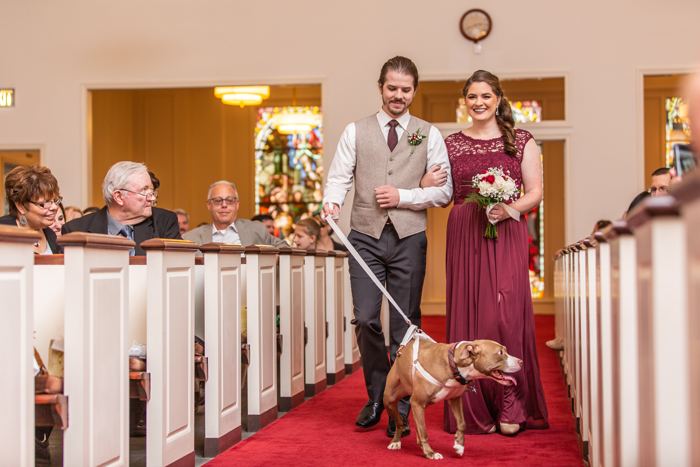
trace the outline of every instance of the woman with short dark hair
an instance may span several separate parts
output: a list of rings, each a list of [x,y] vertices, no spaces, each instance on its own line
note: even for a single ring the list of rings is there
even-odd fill
[[[48,168],[37,164],[30,166],[18,166],[8,173],[5,182],[5,193],[10,213],[0,218],[0,224],[7,225],[13,225],[38,231],[41,236],[40,241],[34,244],[34,253],[39,254],[58,254],[63,252],[61,247],[57,243],[57,237],[51,227],[59,213],[59,207],[61,203],[60,190],[56,179]]]

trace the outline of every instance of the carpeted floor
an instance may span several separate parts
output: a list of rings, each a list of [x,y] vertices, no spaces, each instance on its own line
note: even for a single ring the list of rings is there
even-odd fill
[[[388,418],[385,412],[379,425],[367,430],[362,430],[353,425],[357,415],[367,398],[361,370],[309,400],[272,424],[206,464],[210,467],[242,465],[249,466],[275,465],[314,466],[356,466],[422,465],[427,461],[415,442],[415,431],[411,420],[411,436],[404,438],[401,451],[387,451],[389,440],[385,434]],[[571,413],[557,353],[548,349],[543,343],[554,335],[554,318],[550,316],[536,316],[538,349],[542,379],[548,404],[550,428],[546,430],[528,430],[510,439],[499,434],[468,436],[465,441],[465,452],[463,459],[452,451],[453,435],[442,431],[442,404],[431,406],[426,410],[426,423],[431,447],[444,456],[443,464],[479,466],[584,466],[577,440],[574,421]],[[423,317],[423,328],[434,340],[445,341],[445,317]]]

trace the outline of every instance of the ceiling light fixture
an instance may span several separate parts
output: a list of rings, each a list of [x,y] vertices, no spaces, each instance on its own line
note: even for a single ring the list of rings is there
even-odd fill
[[[229,86],[225,87],[215,87],[215,96],[221,99],[224,104],[231,105],[238,105],[242,108],[246,105],[259,105],[263,99],[269,98],[270,94],[270,86]]]

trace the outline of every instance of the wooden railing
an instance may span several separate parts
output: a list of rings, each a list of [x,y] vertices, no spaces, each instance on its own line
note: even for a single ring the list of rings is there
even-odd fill
[[[700,466],[700,449],[696,441],[700,432],[700,355],[700,214],[700,175],[692,174],[671,190],[672,195],[649,198],[624,221],[618,221],[604,230],[560,250],[555,256],[556,326],[558,337],[564,337],[562,360],[584,456],[591,466]]]
[[[64,429],[64,465],[129,465],[129,399],[146,405],[147,465],[194,465],[194,374],[205,380],[205,456],[214,456],[242,439],[241,309],[247,309],[249,355],[248,382],[248,431],[259,429],[277,417],[278,397],[283,411],[304,402],[305,389],[320,393],[329,377],[337,382],[359,366],[359,354],[350,322],[352,310],[346,254],[328,252],[210,244],[199,247],[189,242],[154,239],[141,244],[148,257],[128,257],[132,242],[122,238],[88,234],[68,234],[61,239],[66,255],[34,256],[31,245],[38,238],[30,230],[0,227],[0,288],[8,305],[2,324],[10,348],[12,385],[3,385],[0,399],[6,402],[5,412],[19,423],[5,425],[1,437],[4,457],[14,465],[33,465],[35,402],[41,423],[55,424]],[[64,364],[64,393],[35,396],[32,374],[32,343],[46,359],[52,342],[54,348],[64,347],[63,357],[54,366],[57,372]],[[147,345],[146,369],[129,373],[127,353],[133,341]],[[195,331],[205,342],[205,355],[192,359]],[[327,355],[336,365],[327,375]],[[204,258],[194,258],[197,250],[204,252]],[[279,358],[280,382],[276,379]]]

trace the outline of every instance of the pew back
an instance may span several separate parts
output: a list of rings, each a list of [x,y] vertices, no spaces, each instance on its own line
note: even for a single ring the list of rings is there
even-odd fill
[[[34,465],[34,386],[33,363],[34,358],[33,345],[33,293],[34,281],[33,274],[34,264],[33,243],[40,240],[39,234],[29,230],[11,226],[0,226],[0,295],[3,300],[3,311],[0,315],[0,336],[8,351],[0,364],[0,370],[7,380],[0,386],[0,412],[5,420],[0,427],[0,451],[7,465],[27,466]]]

